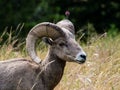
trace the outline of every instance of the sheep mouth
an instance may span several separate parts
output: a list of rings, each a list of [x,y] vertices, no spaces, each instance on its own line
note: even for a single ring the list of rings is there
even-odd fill
[[[85,63],[86,59],[87,58],[78,58],[80,59],[75,58],[75,61],[80,64],[81,64]]]
[[[84,59],[78,60],[73,56],[67,55],[67,61],[70,62],[75,62],[79,64],[81,64],[85,63],[86,60]]]
[[[85,60],[80,60],[82,61],[76,60],[75,61],[80,64],[81,64],[85,63]]]

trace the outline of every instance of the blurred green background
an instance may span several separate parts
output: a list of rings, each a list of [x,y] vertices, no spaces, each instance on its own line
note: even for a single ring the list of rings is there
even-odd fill
[[[107,32],[114,33],[114,31],[119,31],[120,29],[120,4],[119,0],[0,0],[0,33],[2,33],[6,30],[8,32],[12,31],[11,30],[15,31],[22,28],[22,36],[25,37],[29,30],[35,25],[42,22],[47,21],[55,23],[59,21],[60,20],[65,18],[65,11],[68,10],[70,11],[70,15],[69,19],[74,23],[76,30],[76,32],[82,29],[85,34],[88,29],[88,26],[91,25],[94,29],[94,31],[100,34],[101,33]],[[17,33],[16,31],[15,35]]]

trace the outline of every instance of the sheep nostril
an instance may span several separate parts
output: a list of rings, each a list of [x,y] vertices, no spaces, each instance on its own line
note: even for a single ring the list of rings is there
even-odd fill
[[[84,59],[85,61],[86,59],[86,55],[80,55],[80,57]]]

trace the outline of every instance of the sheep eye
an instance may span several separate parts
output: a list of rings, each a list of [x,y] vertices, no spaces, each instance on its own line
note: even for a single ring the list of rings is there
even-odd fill
[[[60,47],[67,46],[65,43],[60,43],[59,45]]]
[[[66,43],[60,43],[59,46],[61,46],[61,47],[66,45],[64,44]]]

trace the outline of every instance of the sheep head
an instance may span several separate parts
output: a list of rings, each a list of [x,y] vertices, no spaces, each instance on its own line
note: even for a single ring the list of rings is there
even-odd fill
[[[84,63],[86,59],[86,55],[85,53],[76,41],[75,38],[75,34],[74,25],[68,20],[63,20],[61,21],[56,24],[51,23],[47,22],[41,23],[32,28],[32,29],[29,33],[26,40],[26,44],[28,53],[34,62],[35,61],[36,63],[40,63],[41,61],[37,55],[35,49],[35,42],[36,42],[38,38],[41,38],[45,37],[45,40],[48,44],[49,42],[51,52],[62,60],[73,62],[82,63]]]

